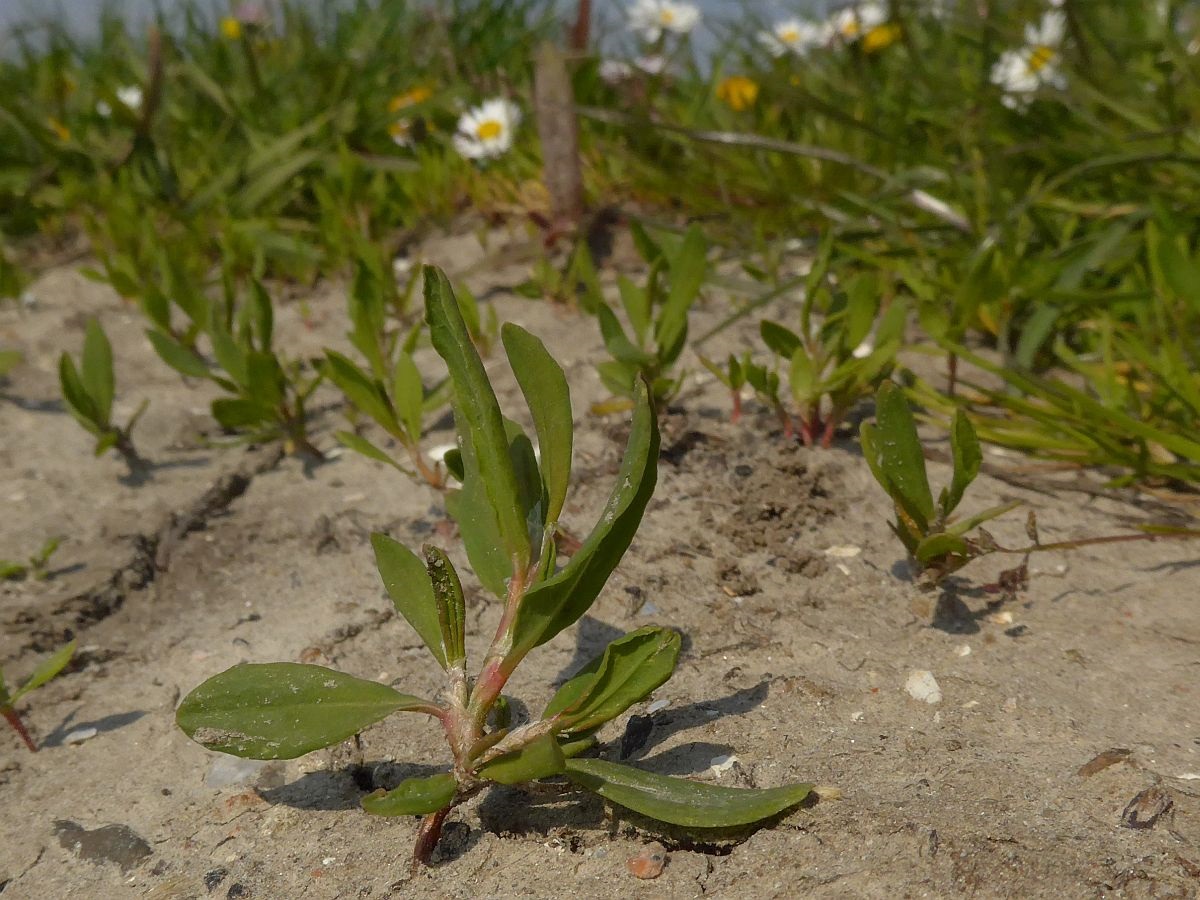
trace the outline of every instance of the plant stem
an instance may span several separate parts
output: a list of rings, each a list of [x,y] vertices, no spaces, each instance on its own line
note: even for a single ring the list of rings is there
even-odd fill
[[[433,852],[440,838],[446,818],[453,807],[449,806],[425,816],[420,825],[416,841],[414,846],[411,870],[415,873],[421,865],[428,866]]]
[[[38,752],[39,749],[32,739],[15,709],[11,707],[6,707],[0,711],[3,716],[21,738],[31,752]]]
[[[506,671],[506,657],[511,644],[511,627],[528,585],[529,572],[518,570],[511,579],[503,613],[470,699],[469,710],[477,730],[481,730],[488,713],[503,689],[511,670]]]

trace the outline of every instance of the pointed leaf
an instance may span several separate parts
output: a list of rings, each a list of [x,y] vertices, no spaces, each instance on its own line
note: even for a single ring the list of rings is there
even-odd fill
[[[402,352],[398,354],[392,375],[393,399],[397,416],[409,440],[415,444],[421,439],[425,409],[425,398],[421,375],[410,354]]]
[[[166,364],[185,376],[201,378],[208,378],[210,374],[207,363],[193,351],[187,348],[165,333],[154,330],[146,330],[146,335],[157,354]]]
[[[953,467],[952,480],[944,499],[943,508],[943,515],[949,515],[959,504],[966,489],[979,473],[982,462],[982,454],[975,430],[964,412],[960,409],[955,412],[950,431],[950,439]]]
[[[387,432],[395,436],[400,429],[393,408],[381,384],[369,376],[349,359],[343,355],[331,350],[326,350],[326,374],[354,406],[369,416]]]
[[[596,312],[605,346],[616,362],[639,367],[648,366],[654,364],[654,357],[630,341],[615,314],[606,304],[602,304]]]
[[[60,356],[59,367],[59,380],[64,399],[77,420],[95,434],[99,426],[99,413],[92,399],[85,389],[75,365],[69,354],[64,353]]]
[[[565,767],[565,760],[562,748],[552,735],[547,734],[516,751],[500,756],[479,768],[477,774],[482,778],[508,785],[522,783],[563,774]]]
[[[289,663],[239,664],[201,684],[183,700],[175,719],[185,734],[210,749],[252,759],[290,759],[343,741],[395,711],[433,712],[434,707],[420,698],[395,691],[388,686],[358,678],[320,666]]]
[[[676,631],[650,625],[612,641],[600,656],[595,658],[562,686],[549,703],[541,718],[548,719],[557,716],[561,732],[584,732],[595,728],[621,714],[632,705],[642,700],[669,679],[674,670],[682,640]]]
[[[502,328],[502,339],[511,365],[532,416],[538,440],[541,473],[548,499],[545,522],[549,524],[556,523],[567,494],[571,469],[573,438],[573,417],[568,383],[562,369],[549,353],[539,339],[515,324],[507,323]]]
[[[934,516],[934,503],[926,472],[923,453],[910,407],[902,389],[891,381],[881,384],[876,397],[876,440],[874,444],[878,467],[888,481],[893,498],[915,522],[922,533],[926,531]]]
[[[514,666],[524,655],[578,620],[592,604],[631,543],[656,485],[659,437],[655,414],[645,382],[639,379],[636,386],[633,423],[617,481],[602,515],[579,550],[561,571],[529,592],[518,609],[513,628],[513,647],[505,666]]]
[[[446,655],[434,587],[428,571],[420,559],[406,547],[382,533],[372,533],[371,539],[380,575],[397,611],[404,617],[418,634],[444,670],[447,666]]]
[[[9,702],[15,704],[20,698],[48,682],[61,672],[70,663],[76,648],[76,641],[72,641],[54,653],[40,664],[23,684],[12,693]]]
[[[508,450],[509,444],[498,402],[479,355],[472,342],[450,284],[444,273],[435,267],[427,266],[424,271],[426,308],[432,342],[439,355],[446,361],[454,386],[456,417],[460,422],[460,430],[468,431],[478,465],[479,475],[494,513],[503,546],[512,571],[523,571],[528,568],[531,556],[530,541],[520,503],[516,477]]]
[[[970,548],[964,538],[944,532],[939,532],[928,536],[920,541],[917,545],[913,555],[923,566],[947,555],[965,557],[969,555]]]
[[[655,820],[692,828],[731,827],[750,824],[778,814],[802,802],[811,793],[811,784],[794,784],[765,789],[745,789],[706,784],[654,774],[627,766],[596,759],[570,759],[565,763],[567,777],[577,784],[602,796],[611,801]]]
[[[461,666],[465,661],[465,600],[458,575],[448,556],[440,549],[426,544],[423,549],[427,571],[432,585],[446,658],[448,666]]]
[[[667,358],[678,354],[677,348],[684,339],[687,331],[687,315],[703,284],[707,271],[707,242],[699,226],[692,225],[685,234],[680,248],[671,260],[668,268],[670,283],[667,297],[658,319],[656,334],[657,345]]]
[[[84,387],[96,406],[100,423],[107,424],[111,419],[111,411],[114,395],[114,378],[112,349],[108,338],[97,320],[91,318],[87,325],[80,372]]]
[[[800,337],[792,331],[784,326],[769,320],[763,320],[760,324],[760,333],[767,347],[777,355],[789,361],[802,343]]]
[[[338,431],[335,435],[338,441],[348,448],[362,455],[374,460],[385,463],[407,474],[409,472],[389,455],[366,439],[352,432],[344,431]]]
[[[378,790],[362,798],[361,804],[366,813],[383,816],[425,815],[445,808],[453,799],[458,787],[456,779],[450,773],[440,773],[425,777],[408,778],[391,791]]]

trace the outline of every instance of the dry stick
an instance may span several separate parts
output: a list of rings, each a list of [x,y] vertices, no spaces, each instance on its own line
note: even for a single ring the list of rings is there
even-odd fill
[[[684,126],[648,120],[617,111],[591,107],[578,107],[578,113],[588,118],[610,124],[641,127],[650,127],[684,136],[696,141],[776,152],[822,160],[849,167],[879,179],[889,185],[895,184],[895,179],[886,171],[835,149],[799,143],[760,135],[738,132],[692,129]],[[973,233],[974,229],[966,218],[940,199],[920,189],[908,189],[906,196],[911,204],[965,233]]]
[[[576,227],[583,216],[583,188],[580,160],[578,123],[570,77],[563,55],[551,41],[545,41],[538,48],[535,59],[534,104],[537,129],[542,149],[545,185],[550,198],[551,218],[554,227]]]

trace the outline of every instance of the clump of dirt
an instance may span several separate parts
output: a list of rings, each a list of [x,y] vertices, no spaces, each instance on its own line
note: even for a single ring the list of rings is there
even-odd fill
[[[727,539],[732,546],[743,553],[765,550],[774,554],[784,554],[801,531],[827,521],[845,508],[845,501],[841,499],[835,485],[840,469],[836,462],[818,458],[816,454],[792,442],[767,444],[757,458],[747,458],[730,469],[728,481],[733,502],[727,511],[714,514],[712,527]]]

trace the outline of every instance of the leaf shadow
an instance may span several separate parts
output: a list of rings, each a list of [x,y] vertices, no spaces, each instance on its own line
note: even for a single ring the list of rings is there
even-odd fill
[[[377,789],[391,790],[407,778],[427,776],[445,771],[445,767],[413,763],[398,763],[390,761],[368,761],[360,764],[306,773],[297,779],[277,787],[260,789],[259,793],[269,803],[309,811],[343,811],[359,808],[362,797]]]
[[[626,632],[621,629],[602,622],[588,615],[584,615],[579,621],[576,633],[576,647],[571,659],[554,678],[553,684],[558,686],[573,676],[589,661],[600,654],[607,645],[614,640],[623,636]]]
[[[640,741],[636,747],[631,747],[623,740],[621,759],[642,759],[651,750],[673,735],[688,729],[713,722],[722,717],[743,714],[759,706],[767,699],[770,688],[770,681],[763,681],[751,687],[740,689],[725,697],[714,700],[700,701],[677,708],[669,708],[645,717],[631,717],[631,721],[649,718],[652,726],[644,741]],[[712,744],[719,750],[717,754],[729,752],[729,748]]]
[[[135,722],[147,714],[144,709],[112,714],[90,721],[76,721],[76,717],[83,707],[70,712],[41,742],[42,747],[62,747],[66,738],[71,732],[87,728],[95,728],[98,735],[117,730]]]

